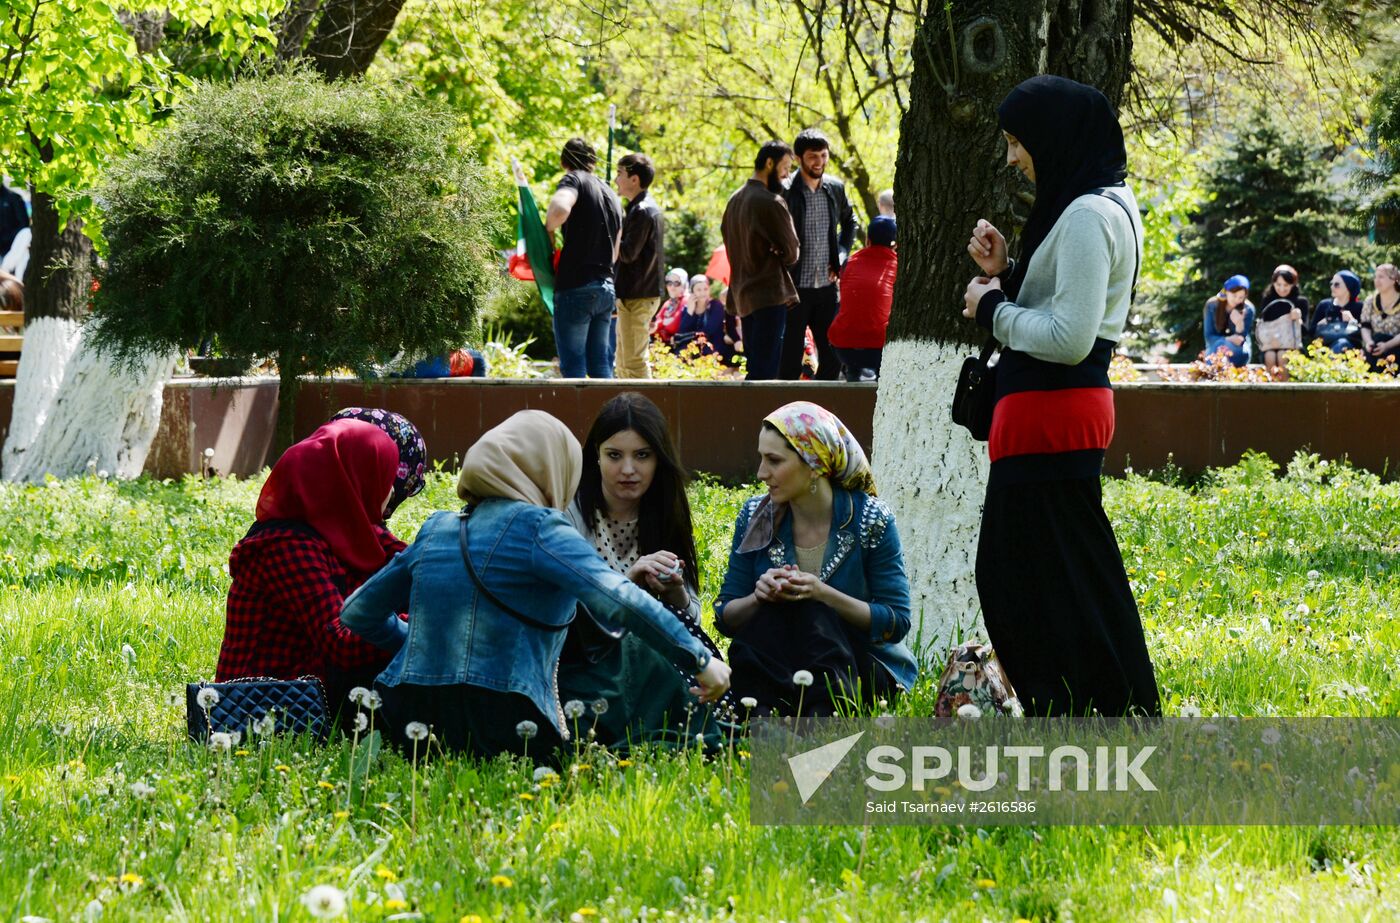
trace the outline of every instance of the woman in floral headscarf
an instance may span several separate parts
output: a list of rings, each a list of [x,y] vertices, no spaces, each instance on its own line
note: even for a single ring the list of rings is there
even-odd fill
[[[765,418],[758,440],[759,476],[769,493],[749,500],[738,515],[728,570],[715,605],[715,626],[733,640],[730,650],[733,695],[756,698],[758,714],[833,714],[840,702],[868,704],[912,687],[919,668],[903,640],[910,627],[910,593],[892,510],[875,496],[875,485],[864,451],[842,422],[821,406],[801,401],[785,405]]]
[[[426,463],[426,446],[421,433],[408,419],[395,412],[374,408],[349,407],[337,412],[330,420],[353,419],[369,423],[377,427],[393,440],[399,452],[399,463],[396,469],[392,495],[383,515],[386,522],[403,501],[421,492],[425,485]]]

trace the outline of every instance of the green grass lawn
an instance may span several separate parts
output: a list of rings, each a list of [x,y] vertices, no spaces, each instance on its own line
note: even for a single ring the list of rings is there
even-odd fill
[[[212,675],[222,629],[227,552],[249,524],[259,482],[211,481],[108,483],[89,478],[36,488],[0,487],[0,919],[308,920],[301,896],[324,883],[347,891],[349,919],[955,919],[960,920],[1395,919],[1400,834],[1390,828],[764,828],[748,824],[748,773],[743,757],[706,762],[695,754],[641,753],[625,764],[605,753],[587,752],[554,784],[537,784],[523,763],[441,759],[425,764],[381,753],[350,791],[351,745],[312,748],[285,741],[220,755],[185,742],[183,683]],[[1169,714],[1190,703],[1207,714],[1391,716],[1400,709],[1397,549],[1400,545],[1400,488],[1361,472],[1300,456],[1285,473],[1256,457],[1189,486],[1137,476],[1106,482],[1106,498],[1140,603]],[[735,511],[746,492],[705,484],[693,491],[706,596],[711,598],[721,579]],[[395,529],[409,539],[431,510],[455,505],[450,478],[439,476],[395,517]],[[928,714],[931,679],[899,706],[900,714]]]

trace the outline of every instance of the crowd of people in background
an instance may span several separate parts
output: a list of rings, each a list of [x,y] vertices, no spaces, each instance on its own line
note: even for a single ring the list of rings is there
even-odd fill
[[[690,276],[685,267],[666,268],[664,216],[649,191],[656,178],[655,164],[644,154],[631,153],[618,160],[611,189],[596,174],[598,154],[585,139],[571,138],[560,153],[563,176],[548,204],[544,228],[563,237],[556,269],[553,330],[563,377],[650,378],[650,350],[660,348],[714,356],[731,367],[742,357],[748,380],[873,380],[878,377],[897,266],[893,192],[882,192],[862,249],[852,253],[859,229],[843,183],[828,174],[831,144],[820,130],[806,128],[790,144],[775,139],[760,146],[750,180],[729,199],[722,223],[723,248],[703,271]]]
[[[1400,360],[1400,272],[1394,264],[1386,263],[1375,267],[1370,294],[1365,294],[1362,277],[1347,268],[1337,271],[1329,282],[1329,295],[1312,307],[1300,289],[1298,271],[1286,263],[1276,267],[1260,297],[1261,309],[1250,298],[1250,280],[1239,273],[1225,280],[1219,293],[1206,301],[1203,322],[1207,354],[1223,353],[1236,368],[1258,361],[1278,377],[1287,379],[1288,354],[1318,339],[1334,353],[1358,352],[1376,370]]]

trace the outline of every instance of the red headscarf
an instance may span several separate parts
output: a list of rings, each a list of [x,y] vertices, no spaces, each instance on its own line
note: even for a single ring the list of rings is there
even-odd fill
[[[393,485],[399,462],[399,453],[393,439],[375,425],[358,420],[342,419],[321,426],[312,435],[290,447],[275,464],[260,493],[255,515],[258,521],[283,519],[300,521],[314,528],[348,569],[364,574],[376,571],[386,562],[386,553],[377,537],[383,504]]]

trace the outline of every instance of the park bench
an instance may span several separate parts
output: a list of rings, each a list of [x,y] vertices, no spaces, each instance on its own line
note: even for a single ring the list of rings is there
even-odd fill
[[[13,378],[17,375],[18,362],[23,340],[22,334],[18,332],[11,333],[3,332],[9,328],[20,330],[24,324],[24,313],[20,311],[0,311],[0,378]]]

